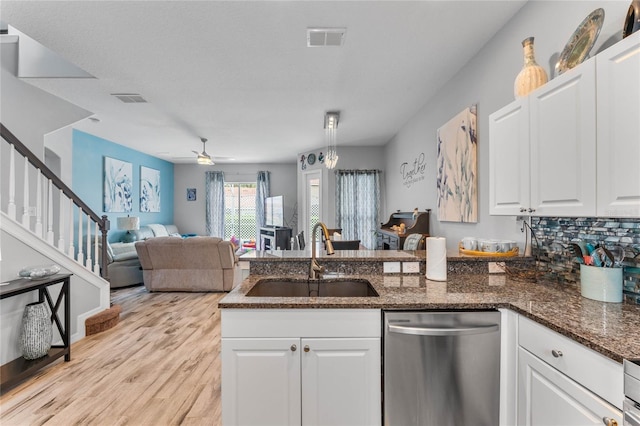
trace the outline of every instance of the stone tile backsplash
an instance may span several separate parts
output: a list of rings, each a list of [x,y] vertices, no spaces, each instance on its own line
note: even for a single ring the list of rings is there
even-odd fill
[[[624,248],[625,254],[623,277],[624,295],[626,300],[640,304],[640,218],[569,218],[547,217],[531,217],[531,227],[534,234],[533,254],[537,255],[543,266],[547,269],[549,277],[560,281],[571,282],[579,282],[580,269],[578,264],[572,261],[573,257],[566,246],[570,242],[580,240],[594,244],[602,244],[606,247],[618,245]]]

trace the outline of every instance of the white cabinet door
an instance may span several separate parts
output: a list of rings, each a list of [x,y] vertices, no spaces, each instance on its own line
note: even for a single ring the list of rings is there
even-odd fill
[[[529,198],[529,117],[528,98],[522,98],[491,114],[489,118],[490,146],[490,215],[520,215],[530,207]]]
[[[299,338],[251,339],[222,339],[222,389],[222,412],[224,425],[299,425],[301,420],[300,352]]]
[[[598,200],[597,216],[620,217],[640,217],[640,48],[640,32],[636,32],[595,57],[597,64],[598,128],[597,158],[598,174],[597,196]]]
[[[529,426],[571,426],[604,425],[603,418],[610,418],[616,420],[622,426],[622,412],[539,359],[523,348],[519,348],[518,371],[518,424]]]
[[[302,355],[302,425],[381,425],[381,343],[379,338],[362,338],[334,339],[321,338],[317,339],[302,339],[301,344],[303,348]]]
[[[532,93],[529,97],[530,107],[531,195],[531,207],[536,210],[532,214],[542,216],[596,216],[596,98],[595,59],[591,59],[558,77]]]

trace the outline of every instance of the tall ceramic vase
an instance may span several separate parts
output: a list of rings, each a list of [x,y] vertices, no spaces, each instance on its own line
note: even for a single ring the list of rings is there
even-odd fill
[[[630,5],[628,11],[625,21],[622,34],[624,39],[625,38],[630,35],[634,32],[640,30],[640,0],[633,0]]]
[[[40,358],[46,355],[51,347],[53,330],[50,316],[44,302],[26,304],[22,319],[22,324],[20,338],[20,345],[24,358],[28,360]]]
[[[525,96],[535,89],[543,85],[548,81],[548,77],[546,71],[536,63],[534,52],[534,37],[530,37],[522,41],[524,52],[524,66],[516,78],[514,85],[514,94],[516,98],[519,98]]]

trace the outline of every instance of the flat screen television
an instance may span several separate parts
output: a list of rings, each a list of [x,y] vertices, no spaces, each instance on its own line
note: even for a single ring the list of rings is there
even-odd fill
[[[265,226],[278,227],[284,227],[284,198],[281,194],[280,196],[267,197],[265,200]]]

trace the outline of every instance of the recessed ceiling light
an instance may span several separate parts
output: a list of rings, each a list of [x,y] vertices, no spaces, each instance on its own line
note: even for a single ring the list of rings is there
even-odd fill
[[[346,31],[346,28],[307,28],[307,46],[310,47],[329,47],[327,46],[339,47],[343,45]]]

